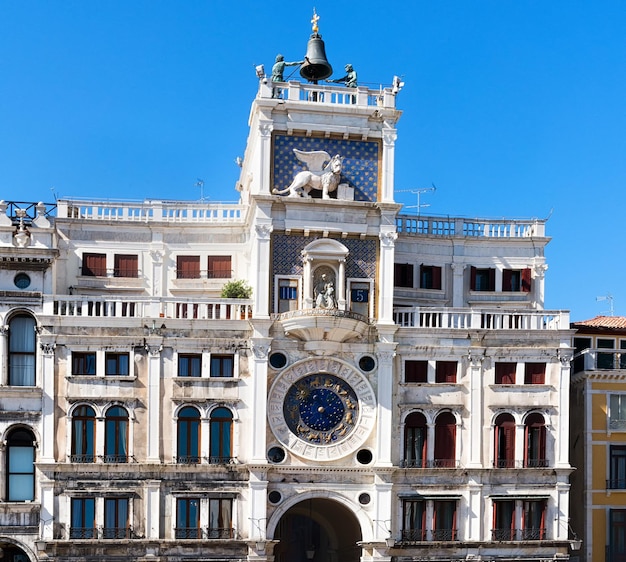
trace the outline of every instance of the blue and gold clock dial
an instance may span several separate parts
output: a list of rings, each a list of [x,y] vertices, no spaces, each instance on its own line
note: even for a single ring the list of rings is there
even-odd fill
[[[329,374],[316,374],[307,376],[292,384],[285,396],[283,404],[283,414],[286,423],[291,432],[301,439],[312,443],[321,444],[337,443],[350,434],[356,421],[358,412],[358,399],[355,392],[350,385],[340,378]]]

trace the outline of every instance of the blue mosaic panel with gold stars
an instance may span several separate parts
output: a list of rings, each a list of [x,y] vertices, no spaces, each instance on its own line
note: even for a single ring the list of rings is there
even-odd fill
[[[380,145],[378,141],[362,141],[281,135],[276,134],[274,138],[273,188],[281,190],[289,186],[295,175],[299,172],[306,169],[306,165],[298,160],[293,152],[294,148],[303,151],[310,151],[325,150],[331,157],[338,153],[343,159],[343,165],[341,182],[346,183],[354,188],[354,200],[359,201],[377,201],[379,182]]]

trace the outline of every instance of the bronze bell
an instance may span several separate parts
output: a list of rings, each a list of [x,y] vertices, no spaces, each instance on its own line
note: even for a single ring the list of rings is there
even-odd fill
[[[305,57],[305,62],[301,65],[300,72],[301,76],[310,82],[316,83],[319,80],[323,80],[329,77],[333,72],[332,67],[326,58],[324,42],[319,34],[313,33],[310,38],[307,45],[307,49]]]

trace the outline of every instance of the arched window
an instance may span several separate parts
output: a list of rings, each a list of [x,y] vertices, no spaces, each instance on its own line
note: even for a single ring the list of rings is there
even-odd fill
[[[426,462],[427,440],[427,425],[425,416],[421,413],[415,412],[406,417],[404,432],[404,463],[406,467],[423,468],[427,466]]]
[[[200,415],[197,409],[193,407],[183,407],[178,415],[177,428],[177,462],[185,464],[193,464],[200,462]]]
[[[501,414],[496,418],[495,425],[495,448],[494,463],[496,468],[514,468],[515,464],[515,435],[516,425],[513,416],[509,414]]]
[[[9,322],[9,355],[8,359],[9,373],[9,385],[16,386],[35,386],[35,367],[36,335],[35,328],[36,324],[34,318],[28,315],[21,314],[13,317]]]
[[[33,501],[35,498],[35,457],[34,436],[32,432],[26,429],[20,428],[12,431],[7,438],[7,497],[8,501]]]
[[[217,464],[229,463],[232,458],[232,424],[233,418],[232,414],[227,408],[219,407],[214,410],[211,414],[210,421],[210,463]]]
[[[546,452],[546,432],[545,421],[542,415],[538,413],[532,413],[527,417],[525,425],[525,454],[524,463],[526,467],[547,467]]]
[[[435,424],[434,466],[452,468],[456,466],[456,420],[453,414],[449,412],[444,412],[436,417]]]
[[[84,463],[90,463],[95,462],[95,412],[93,408],[89,406],[84,405],[76,408],[73,413],[72,420],[71,462]]]
[[[124,463],[128,462],[128,422],[129,418],[128,413],[125,409],[119,406],[114,406],[107,411],[105,419],[105,445],[104,458],[105,462],[114,463]]]

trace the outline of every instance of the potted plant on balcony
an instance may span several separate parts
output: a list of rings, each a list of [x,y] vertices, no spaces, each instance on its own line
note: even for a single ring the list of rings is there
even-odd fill
[[[252,288],[246,280],[232,280],[224,284],[221,291],[221,298],[228,299],[247,299],[251,298],[252,292]],[[247,305],[241,305],[241,319],[246,319],[246,309],[248,309],[248,315],[251,315],[251,311]]]

